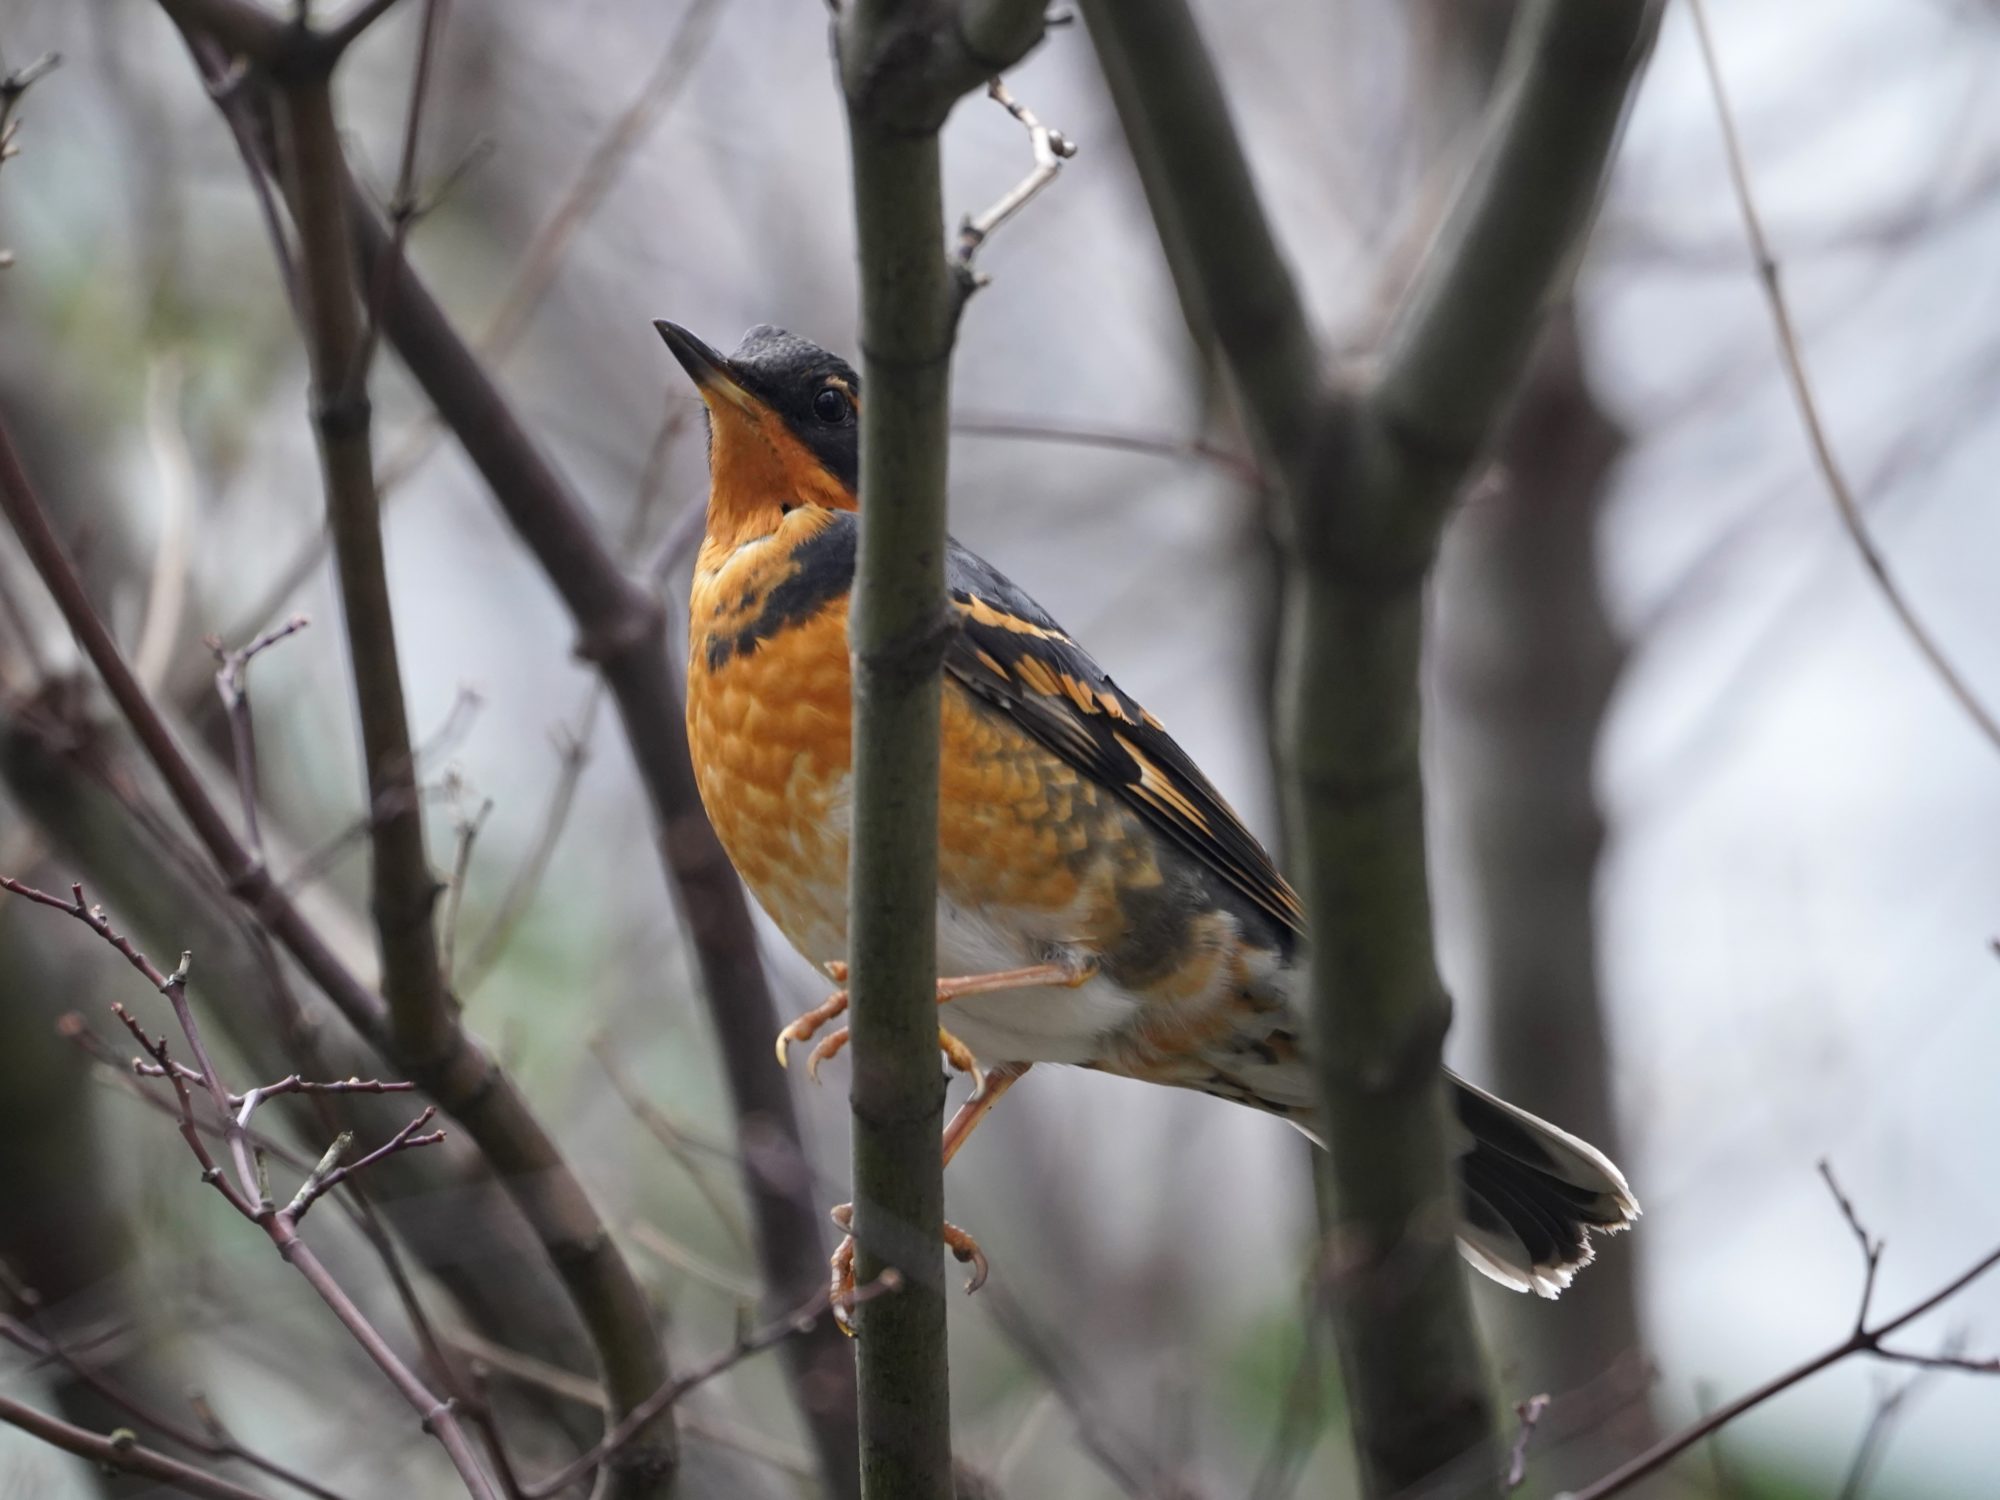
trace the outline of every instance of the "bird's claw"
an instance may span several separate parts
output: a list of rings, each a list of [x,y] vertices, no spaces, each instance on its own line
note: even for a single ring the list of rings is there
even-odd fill
[[[826,1001],[806,1012],[781,1029],[776,1039],[775,1048],[777,1060],[781,1068],[788,1067],[790,1044],[811,1040],[827,1023],[845,1012],[849,1003],[848,991],[843,988],[833,992]],[[841,971],[837,979],[844,979],[846,968],[845,964],[829,964],[829,971],[837,967]],[[843,1026],[837,1034],[841,1039],[840,1045],[844,1045],[846,1030]],[[819,1059],[819,1048],[813,1054],[815,1062]]]
[[[837,1326],[851,1339],[856,1333],[853,1317],[856,1295],[855,1259],[857,1247],[852,1230],[853,1204],[840,1204],[831,1211],[831,1219],[843,1232],[843,1238],[830,1259],[829,1304]],[[977,1292],[987,1281],[990,1271],[989,1260],[975,1238],[959,1226],[946,1221],[941,1225],[941,1240],[958,1261],[973,1268],[964,1288],[968,1295]]]
[[[976,1239],[960,1227],[946,1221],[941,1232],[944,1243],[957,1260],[972,1267],[972,1271],[965,1285],[965,1291],[969,1295],[978,1291],[986,1282],[990,1269],[988,1259]]]

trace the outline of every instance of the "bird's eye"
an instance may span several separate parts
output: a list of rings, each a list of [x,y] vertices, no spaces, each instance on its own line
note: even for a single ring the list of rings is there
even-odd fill
[[[813,411],[818,419],[829,424],[837,424],[847,419],[851,409],[847,396],[837,389],[830,386],[820,390],[814,398]]]

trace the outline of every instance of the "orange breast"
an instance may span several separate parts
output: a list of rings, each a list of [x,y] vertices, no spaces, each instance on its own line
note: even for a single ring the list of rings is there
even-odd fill
[[[690,749],[704,806],[737,871],[789,940],[816,963],[844,956],[850,741],[850,685],[844,599],[711,669],[704,642],[720,611],[703,620],[699,583],[691,640],[687,708]],[[746,580],[724,574],[710,593],[733,604],[746,592]]]
[[[725,848],[750,889],[794,946],[815,963],[845,957],[847,863],[850,820],[851,714],[846,598],[835,598],[805,619],[716,662],[706,646],[712,635],[737,633],[763,591],[784,579],[779,537],[697,578],[692,621],[687,709],[690,744],[702,799]],[[1022,931],[1022,941],[1114,942],[1125,925],[1116,888],[1161,878],[1134,819],[1117,800],[946,677],[941,718],[940,885],[944,899]]]

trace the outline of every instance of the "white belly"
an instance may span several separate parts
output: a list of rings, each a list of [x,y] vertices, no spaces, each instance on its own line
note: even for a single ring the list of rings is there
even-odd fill
[[[1102,1039],[1128,1025],[1141,1001],[1100,974],[1075,987],[1053,986],[1008,990],[957,999],[941,1007],[940,1024],[963,1040],[984,1065],[1012,1062],[1084,1063],[1102,1054]],[[938,969],[942,978],[986,974],[1047,962],[1048,950],[988,921],[980,911],[939,900]]]

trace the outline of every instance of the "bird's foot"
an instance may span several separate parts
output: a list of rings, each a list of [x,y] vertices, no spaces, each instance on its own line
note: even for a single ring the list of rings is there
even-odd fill
[[[851,998],[845,986],[783,1028],[778,1035],[775,1050],[780,1066],[788,1066],[790,1045],[813,1040],[829,1022],[847,1012]],[[976,1090],[984,1085],[985,1074],[966,1044],[941,1026],[938,1033],[940,1050],[949,1066],[972,1079]],[[807,1058],[808,1077],[816,1083],[819,1066],[848,1046],[850,1029],[843,1025],[821,1037]],[[965,992],[966,980],[944,979],[937,983],[937,1002],[941,1005]],[[850,972],[847,963],[833,960],[823,967],[830,978],[844,986]]]
[[[948,1065],[956,1071],[968,1075],[973,1081],[975,1090],[983,1088],[986,1075],[967,1044],[941,1026],[938,1031],[938,1046]],[[843,1025],[828,1033],[816,1044],[808,1057],[807,1070],[809,1079],[816,1082],[819,1066],[846,1048],[850,1039],[850,1029]]]
[[[936,983],[936,1000],[939,1006],[969,996],[1044,986],[1079,987],[1095,975],[1099,967],[1094,957],[977,975],[940,978]],[[824,964],[825,973],[842,988],[783,1028],[778,1035],[775,1048],[780,1067],[788,1065],[790,1044],[812,1040],[828,1023],[848,1011],[850,996],[846,986],[850,967],[840,960]],[[939,1028],[939,1046],[950,1066],[974,1079],[976,1090],[984,1085],[985,1075],[967,1046],[947,1030]],[[825,1035],[808,1056],[808,1076],[817,1082],[818,1066],[847,1047],[850,1032],[844,1025]]]
[[[837,1205],[831,1212],[832,1221],[845,1232],[843,1238],[830,1260],[829,1302],[837,1325],[850,1337],[854,1336],[853,1310],[857,1301],[855,1268],[856,1242],[852,1232],[853,1208],[852,1203]],[[947,1221],[941,1225],[941,1239],[957,1260],[973,1268],[964,1288],[968,1294],[978,1291],[988,1279],[990,1264],[978,1241],[965,1230]]]
[[[789,1023],[778,1034],[775,1047],[777,1060],[781,1068],[788,1066],[790,1044],[811,1040],[828,1022],[845,1013],[849,1004],[849,992],[843,987],[832,992],[826,1000]],[[836,962],[826,965],[829,976],[843,986],[847,975],[847,965]],[[816,1047],[808,1072],[815,1072],[820,1053]],[[847,1030],[843,1026],[837,1034],[844,1038]]]

